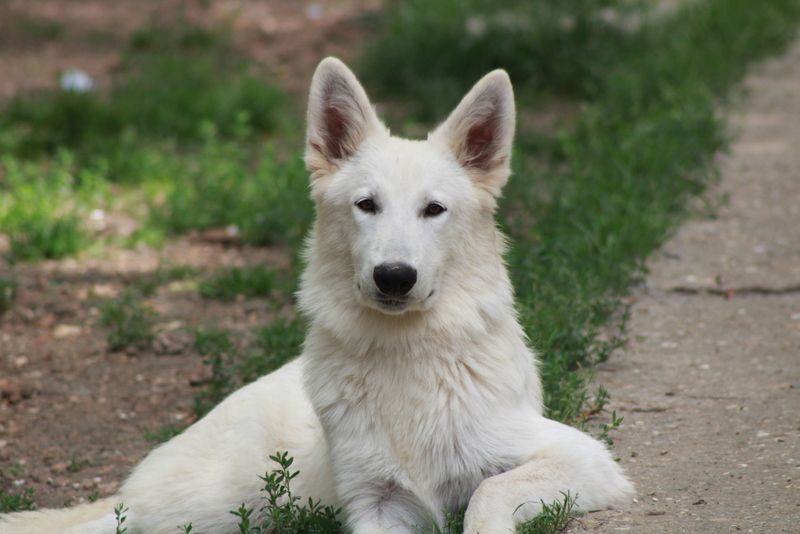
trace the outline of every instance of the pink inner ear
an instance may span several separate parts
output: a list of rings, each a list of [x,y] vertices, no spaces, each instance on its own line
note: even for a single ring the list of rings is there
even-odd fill
[[[483,170],[487,170],[496,164],[495,159],[497,151],[497,137],[499,133],[499,122],[496,113],[493,113],[470,128],[467,135],[464,149],[466,153],[464,154],[463,163],[464,166]]]
[[[325,153],[328,159],[341,159],[347,154],[345,149],[349,132],[353,125],[346,117],[345,114],[334,105],[328,104],[323,113],[323,138],[326,148]]]

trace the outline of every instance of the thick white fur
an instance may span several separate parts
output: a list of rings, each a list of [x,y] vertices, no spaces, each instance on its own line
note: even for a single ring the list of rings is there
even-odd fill
[[[88,508],[16,514],[0,519],[2,534],[65,532],[72,534],[113,534],[113,503],[126,503],[129,532],[174,534],[178,526],[191,521],[197,532],[225,534],[237,532],[231,511],[243,502],[260,509],[260,475],[271,468],[268,454],[288,450],[301,474],[294,482],[294,493],[344,508],[348,528],[356,534],[408,533],[442,520],[443,512],[467,508],[465,533],[504,534],[568,490],[584,511],[606,507],[630,497],[633,488],[603,445],[582,432],[543,417],[541,388],[534,356],[517,321],[511,287],[503,261],[505,242],[493,220],[495,199],[508,177],[515,104],[506,73],[495,71],[479,81],[453,113],[425,142],[392,138],[375,115],[365,93],[351,72],[339,60],[328,58],[319,65],[310,93],[307,158],[318,216],[306,248],[308,265],[301,282],[300,305],[311,324],[301,357],[235,393],[187,431],[153,451],[135,470],[116,497]],[[377,264],[402,260],[417,269],[418,281],[401,306],[383,307],[371,273]],[[447,211],[433,218],[422,214],[429,202],[439,202]],[[355,204],[370,197],[378,208],[369,214]]]

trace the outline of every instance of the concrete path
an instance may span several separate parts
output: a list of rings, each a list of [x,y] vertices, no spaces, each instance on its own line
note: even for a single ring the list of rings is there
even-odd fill
[[[622,510],[589,514],[574,522],[568,532],[703,533],[719,532],[800,533],[800,41],[782,57],[756,67],[744,82],[747,93],[731,120],[735,140],[728,154],[720,158],[721,182],[708,197],[729,196],[729,200],[716,217],[689,221],[651,260],[646,288],[636,296],[629,328],[630,343],[601,368],[596,380],[611,391],[613,409],[624,416],[623,429],[615,434],[616,451],[637,485],[638,499]]]

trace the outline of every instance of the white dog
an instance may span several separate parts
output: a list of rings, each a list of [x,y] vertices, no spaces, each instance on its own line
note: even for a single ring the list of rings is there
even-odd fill
[[[317,215],[306,249],[308,265],[302,279],[299,305],[311,322],[302,357],[230,396],[202,420],[157,449],[136,468],[117,496],[70,510],[13,514],[0,520],[2,534],[37,533],[113,534],[113,504],[123,502],[128,508],[127,531],[146,534],[175,534],[179,525],[191,522],[198,533],[225,534],[236,532],[236,518],[227,513],[243,504],[260,509],[260,475],[275,467],[267,456],[283,449],[292,455],[301,474],[294,482],[294,493],[343,508],[347,529],[356,534],[407,533],[443,520],[443,512],[466,508],[465,533],[506,534],[541,510],[541,502],[551,502],[569,490],[583,510],[599,509],[629,498],[633,488],[603,445],[586,434],[542,416],[542,395],[535,359],[516,317],[511,286],[503,261],[505,241],[494,222],[495,201],[508,177],[515,117],[512,88],[507,73],[498,69],[479,81],[442,125],[421,142],[391,137],[352,72],[336,58],[321,62],[312,80],[309,103],[306,158]]]

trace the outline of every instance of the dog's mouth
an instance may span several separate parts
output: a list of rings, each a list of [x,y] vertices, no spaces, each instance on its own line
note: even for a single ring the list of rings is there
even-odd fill
[[[413,309],[424,309],[435,292],[431,290],[430,294],[421,303],[407,296],[403,297],[392,297],[381,294],[376,295],[372,299],[378,309],[383,312],[389,314],[400,314]]]
[[[407,298],[394,298],[383,296],[379,296],[374,299],[383,311],[390,313],[399,313],[404,311],[409,302]]]

